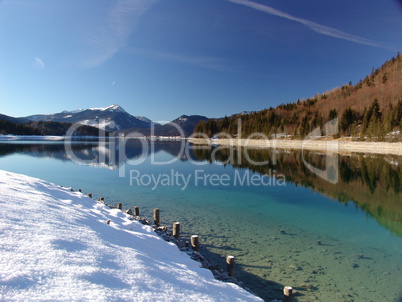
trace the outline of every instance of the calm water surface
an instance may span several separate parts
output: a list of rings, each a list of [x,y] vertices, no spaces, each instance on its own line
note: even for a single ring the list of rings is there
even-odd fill
[[[162,224],[169,226],[175,221],[180,221],[183,239],[198,233],[202,246],[200,251],[224,267],[224,259],[228,254],[236,257],[235,276],[257,294],[267,301],[282,297],[281,290],[285,285],[293,286],[296,291],[295,301],[396,301],[401,298],[402,274],[402,158],[394,156],[351,154],[337,157],[337,183],[333,184],[312,173],[302,160],[303,156],[312,166],[325,169],[326,155],[314,152],[305,153],[302,157],[301,151],[271,150],[248,150],[247,154],[254,161],[266,161],[265,165],[250,165],[243,150],[217,149],[210,150],[199,148],[182,153],[180,143],[158,142],[144,154],[141,144],[132,141],[119,149],[114,144],[76,143],[72,145],[75,163],[67,154],[63,143],[14,143],[0,143],[0,169],[38,177],[58,184],[93,193],[94,198],[104,196],[107,203],[123,202],[125,208],[140,206],[141,216],[151,219],[153,208],[160,207]]]

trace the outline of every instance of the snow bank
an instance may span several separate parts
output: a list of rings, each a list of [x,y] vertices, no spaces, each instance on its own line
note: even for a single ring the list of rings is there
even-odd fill
[[[224,283],[214,279],[211,272],[203,268],[175,246],[166,242],[155,234],[150,226],[145,226],[136,221],[129,220],[127,215],[116,209],[111,209],[83,195],[41,180],[0,170],[0,300],[15,301],[170,301],[263,301],[231,283]],[[109,226],[105,220],[112,220]]]
[[[0,135],[0,141],[10,141],[14,142],[27,141],[31,142],[42,141],[52,142],[55,141],[55,142],[67,140],[65,141],[99,141],[103,139],[107,139],[109,137],[99,136],[47,136],[25,135]]]

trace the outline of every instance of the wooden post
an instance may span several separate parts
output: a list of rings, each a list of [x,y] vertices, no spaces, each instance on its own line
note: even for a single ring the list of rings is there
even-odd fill
[[[179,238],[180,234],[180,222],[174,222],[173,225],[173,236],[177,239]]]
[[[154,211],[153,216],[154,220],[154,224],[157,226],[161,225],[160,224],[160,213],[159,208],[155,208]]]
[[[290,286],[285,286],[283,290],[284,297],[283,302],[291,302],[292,298],[293,288]]]
[[[88,197],[91,198],[92,198],[92,193],[88,193]]]
[[[134,216],[139,216],[139,208],[140,207],[136,206],[134,208]]]
[[[226,260],[227,266],[227,272],[229,276],[233,276],[234,274],[234,256],[227,256]]]
[[[191,238],[191,245],[194,251],[199,251],[199,244],[198,235],[192,235]]]
[[[117,205],[117,209],[122,210],[122,203],[118,203]]]

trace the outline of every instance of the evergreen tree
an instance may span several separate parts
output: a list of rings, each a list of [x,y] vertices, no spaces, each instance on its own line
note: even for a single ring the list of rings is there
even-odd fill
[[[349,107],[350,108],[345,109],[345,110],[342,115],[340,121],[340,128],[342,133],[349,136],[350,134],[351,136],[351,129],[353,124],[357,118],[357,114],[354,110]]]
[[[336,109],[335,108],[329,111],[329,113],[328,120],[332,120],[336,118],[338,115],[338,113]]]
[[[303,138],[304,137],[310,132],[310,127],[308,119],[308,118],[307,114],[302,120],[300,127],[300,134]]]
[[[378,99],[374,99],[374,101],[366,112],[363,119],[362,132],[363,134],[367,134],[370,138],[374,136],[379,136],[380,134],[381,115]]]
[[[321,135],[323,134],[322,128],[324,124],[324,121],[322,117],[317,110],[314,115],[314,117],[311,123],[311,127],[313,130],[319,127],[320,127]]]
[[[226,115],[222,121],[220,128],[221,128],[221,131],[226,132],[227,132],[229,125],[229,120],[227,116]]]

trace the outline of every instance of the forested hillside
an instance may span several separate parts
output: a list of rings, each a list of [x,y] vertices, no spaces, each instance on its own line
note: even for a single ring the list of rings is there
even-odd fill
[[[345,85],[307,99],[300,99],[293,103],[282,104],[277,107],[247,114],[239,114],[219,119],[211,119],[206,122],[202,121],[195,127],[195,133],[203,133],[212,136],[221,132],[237,136],[238,120],[241,119],[241,136],[247,136],[253,133],[262,133],[270,137],[274,136],[281,137],[302,138],[319,126],[323,135],[325,123],[338,117],[339,127],[339,132],[338,136],[351,137],[356,140],[386,140],[391,141],[402,140],[402,136],[398,132],[402,127],[402,56],[398,53],[396,57],[388,61],[381,67],[377,69],[372,68],[371,74],[354,85],[350,82]]]

